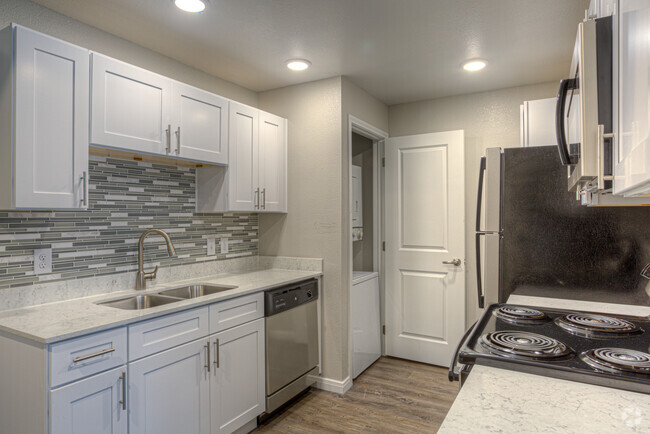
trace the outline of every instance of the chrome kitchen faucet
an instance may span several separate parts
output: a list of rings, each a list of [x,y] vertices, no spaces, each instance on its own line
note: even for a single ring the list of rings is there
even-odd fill
[[[172,257],[176,256],[175,249],[168,234],[162,230],[158,229],[150,229],[144,232],[143,232],[138,241],[138,268],[135,288],[136,290],[145,289],[147,280],[155,279],[159,267],[155,265],[155,269],[151,272],[145,272],[143,269],[143,248],[145,238],[152,233],[156,233],[160,235],[165,239],[169,256]]]

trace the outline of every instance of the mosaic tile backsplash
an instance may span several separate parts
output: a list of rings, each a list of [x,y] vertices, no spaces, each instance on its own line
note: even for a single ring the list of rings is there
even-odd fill
[[[64,280],[137,270],[137,241],[143,230],[157,228],[167,231],[176,249],[177,257],[168,259],[166,247],[160,236],[152,234],[145,243],[145,263],[150,269],[153,265],[170,266],[254,255],[258,255],[258,214],[207,214],[195,212],[195,169],[94,156],[89,157],[89,211],[13,212],[0,211],[0,289],[28,285],[38,282]],[[52,247],[53,252],[52,273],[35,275],[33,268],[33,249]],[[217,256],[207,256],[207,238],[216,238]],[[229,254],[220,254],[219,242],[221,237],[228,237]]]

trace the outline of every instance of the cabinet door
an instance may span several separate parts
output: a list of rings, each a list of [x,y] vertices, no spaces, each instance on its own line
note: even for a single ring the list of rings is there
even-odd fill
[[[89,72],[88,51],[84,49],[16,25],[15,30],[15,164],[14,173],[15,179],[14,204],[16,208],[75,209],[87,209],[87,182],[88,160],[88,110]]]
[[[270,212],[287,212],[287,176],[286,119],[260,111],[259,166],[260,210]]]
[[[50,391],[51,407],[51,434],[57,434],[86,433],[127,434],[127,412],[124,408],[123,400],[125,367],[120,367],[92,377]]]
[[[198,340],[132,363],[129,368],[129,433],[134,434],[140,433],[157,434],[199,433],[204,434],[209,433],[210,423],[210,393],[207,366],[208,348],[206,339]]]
[[[620,2],[619,17],[619,41],[618,46],[619,68],[619,125],[619,131],[617,137],[617,164],[615,168],[614,194],[638,195],[650,193],[650,124],[649,120],[650,74],[650,8],[647,1],[626,1]]]
[[[172,124],[174,136],[172,140],[173,153],[183,158],[211,163],[228,164],[228,100],[208,92],[177,82],[173,82],[172,89]]]
[[[211,427],[211,433],[231,433],[259,415],[265,411],[265,371],[264,318],[214,334],[212,338],[214,351],[213,370],[211,380],[210,391],[212,406]]]
[[[170,126],[171,86],[171,79],[156,74],[96,53],[92,53],[91,144],[154,154],[167,154],[171,145],[167,130]]]
[[[229,188],[229,207],[231,211],[254,211],[259,209],[259,202],[260,196],[258,178],[259,111],[254,108],[231,102],[230,106],[229,127],[229,164],[228,168]]]

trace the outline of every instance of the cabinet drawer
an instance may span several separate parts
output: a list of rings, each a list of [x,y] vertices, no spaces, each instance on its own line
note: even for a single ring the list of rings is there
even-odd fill
[[[69,340],[54,344],[50,348],[51,387],[53,387],[76,380],[125,364],[127,360],[127,329],[123,327]]]
[[[214,333],[260,318],[264,317],[264,291],[254,294],[233,299],[222,302],[209,306],[210,312],[210,333]]]
[[[208,307],[203,307],[146,321],[129,326],[128,332],[129,340],[129,360],[134,360],[168,349],[205,336],[209,335],[208,316]]]

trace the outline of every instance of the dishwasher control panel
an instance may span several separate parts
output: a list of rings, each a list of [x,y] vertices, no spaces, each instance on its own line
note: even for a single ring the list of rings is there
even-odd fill
[[[316,279],[310,279],[310,280],[282,287],[269,290],[265,292],[265,316],[269,316],[280,313],[298,306],[318,299],[318,284]]]

